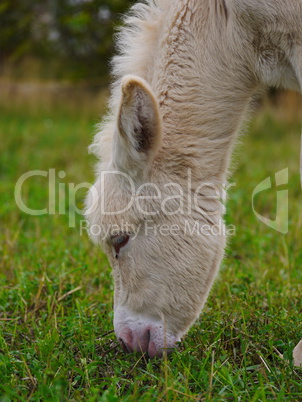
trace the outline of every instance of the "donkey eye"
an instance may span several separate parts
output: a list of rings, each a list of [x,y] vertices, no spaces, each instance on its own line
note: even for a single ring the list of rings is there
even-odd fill
[[[117,259],[121,248],[125,246],[128,242],[130,238],[129,234],[125,233],[122,233],[124,234],[116,235],[111,237],[111,242],[114,248],[115,252],[115,256]]]

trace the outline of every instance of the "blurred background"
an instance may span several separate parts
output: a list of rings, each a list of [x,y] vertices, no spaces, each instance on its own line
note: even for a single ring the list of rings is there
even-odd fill
[[[93,82],[106,82],[108,61],[113,52],[112,39],[114,28],[120,24],[120,16],[131,3],[126,0],[42,0],[38,1],[24,0],[2,0],[0,8],[1,34],[0,43],[1,73],[11,75],[15,78],[65,79],[76,82],[82,80]]]
[[[121,14],[128,8],[131,2],[126,0],[27,0],[2,0],[0,6],[0,85],[1,101],[5,103],[10,99],[10,104],[16,106],[25,101],[27,105],[31,104],[32,108],[44,106],[49,107],[52,101],[58,102],[58,96],[72,103],[79,101],[84,104],[88,96],[92,96],[91,108],[95,103],[96,95],[106,89],[108,82],[108,71],[109,61],[113,53],[113,33],[120,24]]]

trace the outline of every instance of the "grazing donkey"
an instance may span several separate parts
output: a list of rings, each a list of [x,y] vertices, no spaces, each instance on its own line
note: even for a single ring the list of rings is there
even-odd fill
[[[101,244],[112,266],[115,285],[114,310],[114,325],[116,334],[124,350],[147,352],[150,357],[160,356],[164,349],[171,349],[197,318],[206,301],[223,257],[227,234],[223,221],[223,201],[230,157],[238,132],[253,95],[263,87],[271,86],[302,90],[302,0],[264,0],[147,0],[133,6],[126,18],[118,39],[119,54],[113,59],[113,84],[109,112],[90,149],[102,160],[97,168],[97,180],[86,198],[86,214],[92,239]]]

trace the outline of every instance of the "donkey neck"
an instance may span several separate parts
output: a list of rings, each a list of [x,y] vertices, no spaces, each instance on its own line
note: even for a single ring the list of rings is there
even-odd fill
[[[174,172],[189,166],[192,171],[206,179],[213,178],[224,181],[226,177],[231,151],[238,131],[256,87],[254,76],[241,57],[244,52],[235,44],[234,27],[228,19],[223,8],[211,7],[208,1],[187,0],[178,4],[174,17],[168,16],[171,24],[166,27],[159,45],[151,78],[151,82],[159,101],[164,127],[163,146],[161,155],[165,160],[165,164],[172,164]],[[213,0],[216,5],[222,0]]]

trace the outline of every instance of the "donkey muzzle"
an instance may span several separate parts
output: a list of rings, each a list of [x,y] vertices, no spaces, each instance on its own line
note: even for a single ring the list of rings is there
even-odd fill
[[[165,330],[164,325],[159,321],[152,319],[148,319],[140,315],[130,313],[124,308],[118,308],[115,312],[114,325],[117,338],[125,353],[138,353],[147,354],[150,358],[161,357],[165,354],[170,354],[175,348],[180,340],[180,338],[171,334]]]

